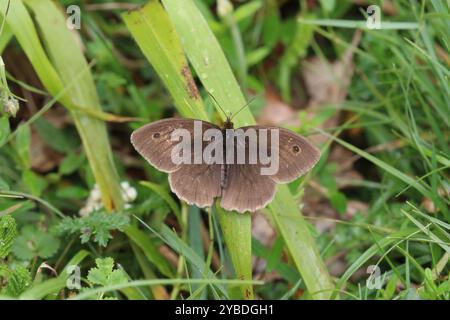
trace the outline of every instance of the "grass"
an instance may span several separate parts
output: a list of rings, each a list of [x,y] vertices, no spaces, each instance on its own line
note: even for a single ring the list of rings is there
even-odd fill
[[[128,12],[118,9],[100,10],[89,5],[82,6],[82,30],[68,31],[64,14],[67,2],[13,0],[0,36],[1,55],[5,66],[1,88],[2,104],[11,96],[20,102],[16,118],[1,107],[0,117],[0,241],[0,297],[35,299],[55,298],[184,299],[446,299],[450,298],[449,265],[450,248],[449,153],[450,74],[448,2],[399,0],[382,15],[381,30],[366,30],[364,9],[349,2],[325,2],[307,7],[304,1],[250,1],[237,5],[227,0],[151,1],[130,1],[137,6]],[[208,96],[209,91],[227,112],[236,112],[253,96],[259,97],[235,118],[236,127],[252,124],[276,103],[286,103],[293,119],[288,128],[305,135],[320,135],[321,160],[311,173],[287,185],[279,185],[275,200],[256,216],[223,211],[218,205],[205,211],[185,204],[171,195],[166,176],[145,163],[129,146],[129,134],[144,123],[175,115],[220,123],[225,118]],[[346,68],[353,71],[348,89],[343,85],[346,75],[338,71],[360,31],[361,37]],[[82,291],[67,289],[67,280],[75,275],[66,272],[69,265],[80,265]],[[380,287],[372,288],[369,265],[380,271]],[[58,276],[37,270],[43,261],[56,270]],[[80,218],[79,209],[89,210],[89,203],[97,208],[97,213]],[[308,67],[320,68],[323,78],[306,73]],[[7,1],[1,0],[0,11],[4,20]],[[343,98],[333,99],[337,91],[344,90]],[[308,87],[309,80],[317,82],[312,92]],[[107,257],[114,258],[114,264],[107,267]],[[309,106],[315,96],[319,105]],[[91,275],[101,273],[101,281]]]

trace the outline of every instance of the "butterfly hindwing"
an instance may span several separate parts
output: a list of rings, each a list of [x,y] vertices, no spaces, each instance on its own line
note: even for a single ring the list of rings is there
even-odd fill
[[[220,181],[221,177],[221,164],[212,164],[210,165],[204,164],[181,165],[177,170],[169,174],[169,182],[171,190],[181,199],[190,204],[194,204],[199,207],[211,207],[216,197],[220,197],[221,193]]]
[[[253,212],[266,206],[272,199],[275,193],[276,187],[275,182],[268,176],[260,175],[260,166],[248,164],[235,164],[233,165],[228,165],[227,174],[227,183],[222,192],[221,207],[230,211],[234,210],[242,213],[246,211],[250,211]]]

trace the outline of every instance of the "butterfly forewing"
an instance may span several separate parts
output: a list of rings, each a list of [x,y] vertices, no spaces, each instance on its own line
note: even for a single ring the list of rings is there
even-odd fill
[[[184,200],[190,204],[195,204],[200,207],[212,206],[214,198],[220,196],[220,165],[195,164],[191,161],[191,164],[177,164],[172,161],[172,151],[179,142],[179,140],[172,140],[172,133],[177,129],[184,129],[188,130],[192,138],[191,139],[192,161],[195,156],[194,139],[194,122],[197,121],[201,122],[202,133],[207,130],[212,128],[220,130],[218,127],[210,123],[198,120],[186,119],[175,119],[171,118],[158,121],[148,124],[134,131],[131,138],[132,143],[136,150],[151,164],[161,171],[169,173],[169,181],[171,189],[179,198]],[[208,142],[203,142],[200,152],[204,149]]]
[[[292,181],[304,174],[314,167],[314,166],[320,158],[320,152],[317,148],[304,138],[293,132],[283,128],[279,128],[279,167],[278,172],[271,178],[277,183],[287,183]]]
[[[198,120],[170,118],[153,122],[142,127],[134,131],[131,136],[131,141],[135,149],[151,164],[161,171],[166,172],[171,172],[179,168],[179,166],[171,161],[172,150],[179,142],[179,140],[172,140],[172,135],[175,130],[180,129],[185,129],[191,134],[192,154],[193,159],[195,150],[193,146],[194,136],[194,122],[200,122],[203,132],[211,128],[220,130],[220,128],[208,122]],[[208,144],[205,141],[203,148]]]

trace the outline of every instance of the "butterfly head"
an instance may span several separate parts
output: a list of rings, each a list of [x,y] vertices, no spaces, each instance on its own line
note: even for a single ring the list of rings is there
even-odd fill
[[[224,129],[233,129],[234,127],[232,120],[231,122],[231,118],[232,117],[228,116],[227,115],[226,120],[224,123]]]

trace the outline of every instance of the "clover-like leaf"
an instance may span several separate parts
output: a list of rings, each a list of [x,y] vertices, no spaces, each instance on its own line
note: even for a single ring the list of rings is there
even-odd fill
[[[44,232],[40,230],[33,226],[26,226],[21,229],[20,235],[16,238],[12,247],[12,251],[19,259],[24,260],[29,260],[35,257],[39,257],[45,259],[52,257],[57,251],[59,247],[60,242],[57,238],[50,234]]]
[[[110,286],[128,282],[127,276],[123,270],[119,269],[114,269],[114,259],[107,257],[109,258],[100,259],[100,258],[96,259],[96,267],[89,270],[88,276],[87,278],[92,284],[104,286]]]

